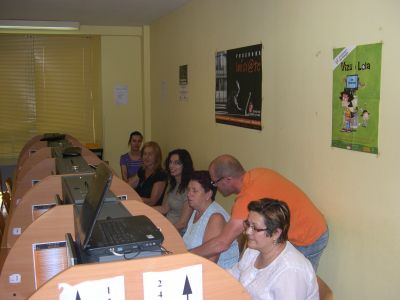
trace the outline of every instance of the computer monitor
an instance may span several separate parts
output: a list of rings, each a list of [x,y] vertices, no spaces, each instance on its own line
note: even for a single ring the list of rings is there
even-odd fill
[[[94,175],[90,184],[81,210],[79,216],[75,219],[76,221],[77,231],[78,235],[76,240],[79,240],[82,249],[84,249],[88,243],[96,221],[96,219],[100,211],[105,194],[109,187],[111,183],[112,177],[112,173],[108,167],[104,163],[100,163],[97,167],[95,175]]]

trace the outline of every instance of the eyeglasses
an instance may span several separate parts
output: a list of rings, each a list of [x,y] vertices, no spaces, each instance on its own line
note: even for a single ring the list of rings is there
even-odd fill
[[[244,220],[243,223],[244,230],[247,231],[250,227],[253,232],[258,232],[267,231],[267,228],[262,229],[254,228],[256,227],[247,220]]]
[[[225,178],[226,177],[221,176],[223,177],[221,177],[218,179],[214,181],[212,179],[210,182],[212,186],[217,187],[217,185],[221,180]]]

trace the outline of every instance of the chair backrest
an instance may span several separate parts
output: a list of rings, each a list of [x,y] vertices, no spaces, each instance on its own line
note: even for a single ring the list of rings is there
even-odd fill
[[[332,291],[326,283],[318,276],[317,275],[317,280],[319,288],[319,299],[322,300],[333,300],[333,293]]]
[[[3,207],[5,208],[7,215],[10,213],[11,201],[11,197],[9,193],[7,192],[3,192],[1,198],[2,196],[2,202],[1,206],[0,213],[3,214]]]
[[[12,180],[9,176],[5,181],[6,190],[11,196],[12,191],[13,183],[12,185]]]
[[[0,211],[0,243],[2,240],[3,236],[5,236],[4,232],[5,228],[5,218],[2,211],[1,213]]]
[[[1,168],[0,169],[0,191],[2,194],[5,190],[3,188],[3,182]]]
[[[2,268],[7,256],[9,249],[4,247],[0,247],[0,274],[2,269]],[[1,240],[6,237],[6,234],[4,233],[5,227],[5,218],[2,212],[0,212],[0,232],[1,230],[0,238],[0,242],[4,242]]]

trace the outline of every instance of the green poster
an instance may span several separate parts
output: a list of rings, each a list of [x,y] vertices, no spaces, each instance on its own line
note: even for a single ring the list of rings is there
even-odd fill
[[[381,59],[382,43],[368,45],[354,46],[343,48],[333,49],[333,94],[332,99],[333,103],[332,116],[332,146],[352,150],[377,154],[378,152],[378,134],[380,91]]]

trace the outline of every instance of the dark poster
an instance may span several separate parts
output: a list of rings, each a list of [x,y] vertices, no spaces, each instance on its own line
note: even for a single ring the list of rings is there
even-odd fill
[[[261,130],[261,117],[262,95],[261,91],[262,71],[262,44],[223,51],[216,52],[216,91],[215,104],[216,122],[225,124]]]

